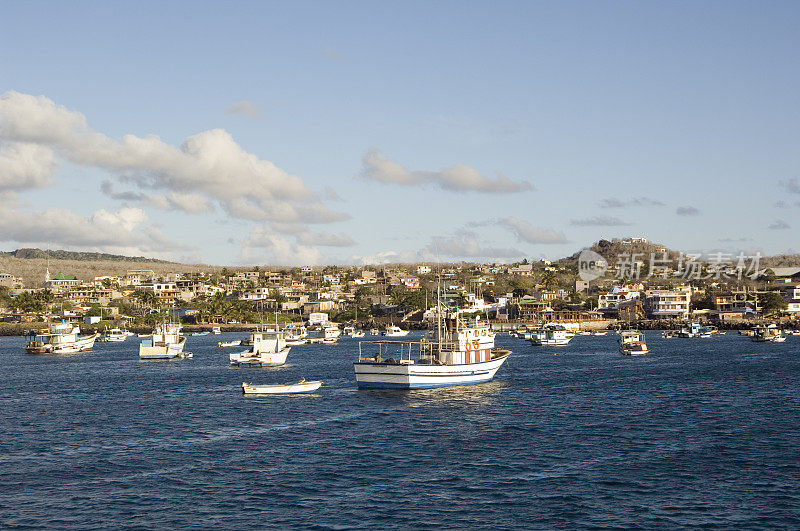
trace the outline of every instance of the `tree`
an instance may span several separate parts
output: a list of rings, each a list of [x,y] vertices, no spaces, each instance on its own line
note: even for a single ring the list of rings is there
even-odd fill
[[[778,292],[768,292],[758,297],[761,304],[763,314],[766,315],[778,312],[785,311],[788,306],[788,301],[782,297]]]
[[[541,280],[544,287],[548,290],[552,289],[558,285],[558,279],[556,274],[552,271],[546,271],[542,276]]]

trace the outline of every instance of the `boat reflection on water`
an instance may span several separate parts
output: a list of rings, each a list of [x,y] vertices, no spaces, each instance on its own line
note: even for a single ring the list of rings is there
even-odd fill
[[[494,404],[501,393],[509,389],[509,384],[501,380],[492,380],[492,381],[476,385],[411,389],[358,389],[356,393],[376,398],[387,399],[395,405],[413,408],[417,407],[436,406],[442,405],[464,407],[474,411],[478,408]]]

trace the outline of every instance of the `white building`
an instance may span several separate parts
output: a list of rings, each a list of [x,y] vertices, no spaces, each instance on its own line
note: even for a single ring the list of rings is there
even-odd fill
[[[421,275],[428,274],[432,271],[430,266],[421,265],[416,268],[417,275]]]
[[[314,312],[309,314],[309,325],[323,324],[328,322],[328,314],[323,312]]]
[[[645,293],[645,302],[644,307],[647,314],[652,318],[674,318],[683,319],[688,318],[690,310],[691,294],[691,287],[681,287],[673,290],[647,290]]]

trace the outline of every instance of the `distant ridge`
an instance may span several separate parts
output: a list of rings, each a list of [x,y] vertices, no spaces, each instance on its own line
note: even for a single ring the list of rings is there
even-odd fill
[[[13,257],[23,259],[45,259],[49,258],[55,260],[97,261],[120,261],[169,264],[173,262],[151,258],[141,257],[132,257],[120,255],[92,252],[80,252],[60,250],[43,250],[36,248],[24,248],[8,252],[0,252],[0,256]]]

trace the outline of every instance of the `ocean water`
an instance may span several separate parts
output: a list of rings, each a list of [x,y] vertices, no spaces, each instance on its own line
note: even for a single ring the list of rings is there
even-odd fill
[[[136,337],[122,344],[96,344],[94,352],[55,357],[25,355],[22,338],[0,338],[0,527],[97,528],[121,527],[276,528],[346,529],[353,528],[562,528],[605,527],[674,528],[679,526],[800,528],[800,336],[789,337],[784,344],[756,344],[733,333],[711,339],[661,339],[659,333],[647,332],[650,356],[626,359],[617,353],[615,336],[578,336],[565,348],[540,347],[500,334],[497,343],[514,351],[493,382],[470,387],[407,391],[358,391],[351,366],[357,352],[357,340],[344,339],[336,346],[313,345],[293,347],[285,368],[230,368],[218,341],[239,338],[241,334],[187,338],[192,360],[139,362]],[[315,395],[244,397],[240,384],[293,382],[301,377],[325,381]]]

